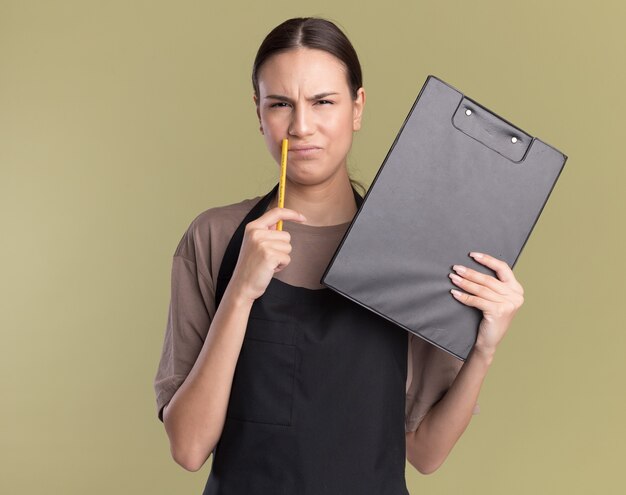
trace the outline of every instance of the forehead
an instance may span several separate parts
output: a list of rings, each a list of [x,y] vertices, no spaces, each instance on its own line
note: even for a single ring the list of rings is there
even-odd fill
[[[349,92],[346,68],[341,60],[326,51],[306,48],[299,48],[273,55],[264,62],[259,72],[258,81],[261,94],[288,93],[296,91],[302,91],[315,93],[332,90],[339,92]]]

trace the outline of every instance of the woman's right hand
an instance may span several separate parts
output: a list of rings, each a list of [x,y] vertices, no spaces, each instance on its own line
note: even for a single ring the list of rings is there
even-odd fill
[[[291,261],[289,254],[292,249],[289,232],[276,230],[276,225],[279,220],[283,220],[303,222],[307,219],[299,213],[291,209],[274,207],[255,220],[250,222],[246,225],[241,248],[236,266],[229,285],[236,287],[242,296],[254,300],[260,297],[265,291],[270,282],[273,275],[286,267]]]

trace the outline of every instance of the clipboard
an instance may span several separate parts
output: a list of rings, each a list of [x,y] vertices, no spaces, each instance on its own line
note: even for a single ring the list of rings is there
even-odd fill
[[[345,234],[324,273],[320,283],[464,361],[475,343],[482,311],[457,301],[449,292],[452,287],[462,291],[448,277],[454,264],[460,264],[495,277],[495,272],[468,256],[470,251],[483,252],[505,261],[513,268],[539,217],[567,160],[567,156],[539,139],[530,135],[435,76],[429,75]]]

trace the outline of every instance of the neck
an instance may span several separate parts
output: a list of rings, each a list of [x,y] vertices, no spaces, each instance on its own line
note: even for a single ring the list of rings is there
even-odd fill
[[[348,177],[344,179],[316,185],[306,185],[291,183],[288,178],[285,188],[285,196],[284,207],[295,210],[305,215],[308,220],[303,224],[313,226],[328,226],[346,223],[352,220],[357,211],[356,204],[351,184]],[[268,209],[277,207],[278,199],[276,194]]]

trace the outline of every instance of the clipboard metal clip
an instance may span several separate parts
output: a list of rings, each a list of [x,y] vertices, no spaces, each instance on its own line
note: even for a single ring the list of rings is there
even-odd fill
[[[518,163],[523,160],[534,138],[526,133],[467,97],[463,97],[452,118],[452,124],[460,131],[512,161]]]

